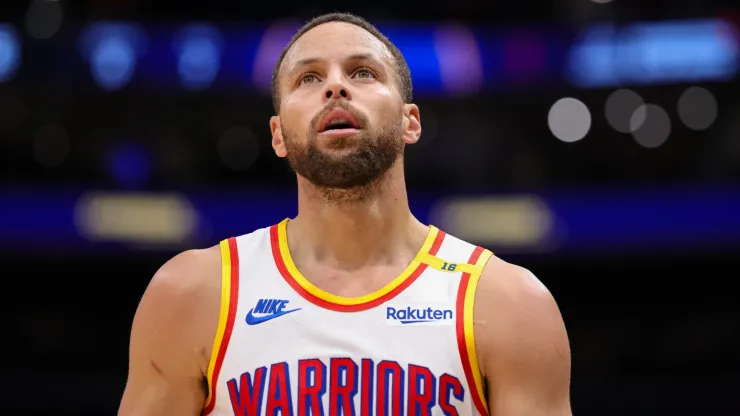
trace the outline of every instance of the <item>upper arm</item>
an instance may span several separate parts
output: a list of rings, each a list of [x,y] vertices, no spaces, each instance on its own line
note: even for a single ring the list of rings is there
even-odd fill
[[[153,277],[139,305],[133,321],[129,351],[129,368],[128,379],[119,411],[121,416],[176,415],[197,415],[201,413],[207,393],[204,387],[204,372],[210,356],[210,345],[213,341],[218,319],[220,283],[219,274],[219,256],[208,250],[184,252],[166,263]]]
[[[571,415],[570,399],[569,395],[571,362],[568,336],[558,307],[552,295],[542,283],[529,271],[494,258],[489,262],[480,279],[474,309],[476,348],[482,373],[488,386],[489,413],[494,416],[526,415],[545,415],[560,416]]]

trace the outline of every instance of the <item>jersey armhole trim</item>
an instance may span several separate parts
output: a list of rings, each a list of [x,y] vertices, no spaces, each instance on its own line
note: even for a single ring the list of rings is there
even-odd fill
[[[216,385],[234,325],[238,297],[239,283],[239,261],[235,237],[220,242],[221,260],[221,299],[218,325],[209,363],[207,377],[208,391],[204,409],[202,414],[207,415],[213,411],[216,401]]]
[[[449,262],[444,259],[429,253],[420,253],[417,258],[421,263],[425,264],[434,269],[442,272],[451,273],[457,273],[480,274],[483,270],[475,264]]]
[[[456,329],[459,351],[466,379],[471,391],[472,400],[480,415],[488,415],[488,405],[482,377],[476,351],[473,315],[476,290],[483,268],[493,253],[480,247],[476,247],[472,254],[468,263],[475,266],[473,273],[463,273],[458,293],[456,308],[457,316]]]

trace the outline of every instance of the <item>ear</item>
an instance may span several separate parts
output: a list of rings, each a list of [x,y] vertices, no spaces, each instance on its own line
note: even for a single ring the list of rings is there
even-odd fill
[[[405,144],[415,144],[419,139],[421,135],[422,128],[421,128],[419,108],[414,104],[404,104],[404,109],[403,134],[402,138]]]
[[[272,146],[277,156],[282,158],[286,157],[287,153],[281,128],[281,125],[279,116],[272,116],[270,119],[270,126],[272,138]]]

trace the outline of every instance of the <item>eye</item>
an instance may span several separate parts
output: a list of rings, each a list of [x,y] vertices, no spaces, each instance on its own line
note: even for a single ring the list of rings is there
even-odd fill
[[[363,67],[355,71],[354,76],[360,78],[374,78],[376,77],[374,72],[368,68]]]
[[[313,82],[318,82],[318,78],[315,74],[311,73],[306,73],[299,78],[299,85],[308,84],[315,83]]]

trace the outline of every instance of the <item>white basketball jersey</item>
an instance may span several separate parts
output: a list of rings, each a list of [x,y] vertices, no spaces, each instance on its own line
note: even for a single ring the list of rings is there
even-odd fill
[[[286,220],[277,225],[223,241],[221,245],[223,264],[221,315],[208,373],[209,391],[204,414],[250,416],[318,416],[487,415],[486,396],[476,357],[472,319],[475,289],[482,270],[492,253],[448,235],[432,226],[420,252],[403,273],[377,292],[356,298],[340,297],[321,290],[303,277],[293,262],[287,246]]]

